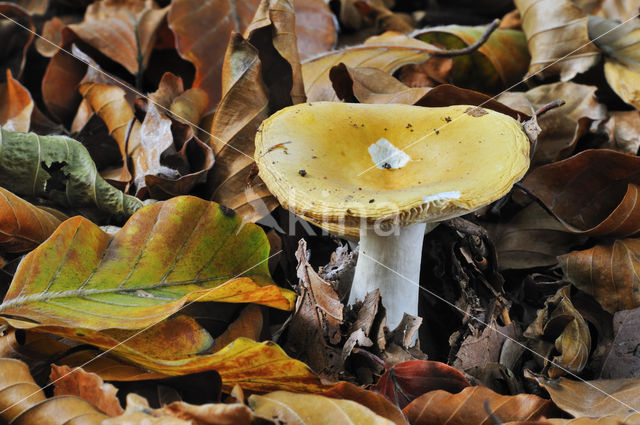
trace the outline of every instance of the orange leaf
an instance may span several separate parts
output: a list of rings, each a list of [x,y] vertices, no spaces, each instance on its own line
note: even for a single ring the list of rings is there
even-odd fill
[[[323,396],[345,400],[350,400],[358,403],[368,408],[378,415],[386,418],[392,421],[397,425],[408,425],[406,420],[400,409],[383,396],[373,391],[368,391],[348,382],[341,382],[322,393]]]
[[[31,116],[34,107],[34,103],[28,90],[12,77],[11,71],[7,68],[6,75],[6,82],[0,85],[0,124],[4,129],[21,132],[25,132],[29,131]]]

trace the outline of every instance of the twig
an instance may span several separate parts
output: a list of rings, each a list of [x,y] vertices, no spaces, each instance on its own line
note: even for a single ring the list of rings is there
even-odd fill
[[[535,116],[538,118],[550,110],[551,110],[564,105],[566,102],[562,99],[558,99],[542,106],[536,111],[535,112]]]
[[[464,48],[455,50],[434,50],[429,52],[436,56],[450,57],[459,56],[465,55],[473,52],[483,45],[489,38],[492,33],[497,29],[500,23],[500,19],[495,19],[489,26],[483,35],[474,43]]]

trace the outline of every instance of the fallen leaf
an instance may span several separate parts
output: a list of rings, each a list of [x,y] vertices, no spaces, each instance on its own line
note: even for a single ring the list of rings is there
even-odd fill
[[[567,232],[566,228],[538,204],[533,202],[515,215],[509,222],[499,222],[487,227],[492,234],[498,257],[498,265],[501,270],[512,269],[527,269],[552,266],[558,263],[557,256],[568,253],[572,247],[578,246],[585,242],[587,237]]]
[[[3,252],[24,252],[32,249],[48,238],[62,221],[62,220],[45,210],[37,207],[26,201],[14,195],[0,186],[0,247]]]
[[[349,400],[332,399],[318,395],[306,394],[299,394],[281,391],[277,391],[262,396],[258,395],[251,395],[248,399],[249,406],[257,417],[282,423],[301,425],[318,425],[331,423],[337,425],[347,424],[352,425],[394,425],[392,421],[376,414],[364,406]]]
[[[442,424],[455,425],[478,425],[492,422],[491,415],[502,422],[535,420],[556,413],[556,409],[550,401],[531,394],[521,394],[513,396],[504,396],[496,393],[485,387],[479,386],[465,388],[455,395],[442,390],[432,391],[423,395],[404,408],[403,412],[412,425]],[[490,413],[485,410],[484,405],[488,401]]]
[[[527,371],[524,375],[533,379],[548,392],[553,402],[561,409],[575,417],[587,417],[598,418],[613,415],[625,417],[631,413],[637,412],[640,407],[640,382],[639,378],[621,379],[609,379],[585,381],[575,381],[562,377],[554,379],[549,379],[542,376],[532,374]]]
[[[267,89],[262,79],[261,72],[262,66],[256,49],[240,35],[235,35],[230,42],[224,62],[223,77],[223,88],[224,96],[214,116],[211,131],[212,137],[209,142],[214,151],[216,163],[212,171],[210,185],[213,189],[212,200],[219,202],[231,208],[246,220],[254,222],[269,214],[279,204],[258,176],[249,186],[246,181],[254,164],[253,155],[255,148],[255,135],[260,123],[268,116],[268,98]]]
[[[323,392],[321,395],[342,400],[350,400],[365,406],[378,415],[387,418],[397,425],[409,425],[400,409],[383,396],[373,391],[369,391],[348,382],[340,382],[333,387]]]
[[[566,82],[560,82],[539,86],[526,92],[508,92],[501,95],[498,100],[523,113],[531,113],[531,106],[535,110],[559,98],[566,102],[563,106],[550,110],[537,119],[542,131],[538,137],[535,153],[532,162],[533,166],[557,161],[566,158],[572,154],[578,141],[587,131],[592,122],[606,119],[607,115],[606,107],[597,101],[595,94],[598,87]]]
[[[330,68],[342,62],[350,68],[361,67],[375,68],[390,74],[396,71],[403,65],[421,63],[427,60],[433,51],[438,49],[434,46],[398,33],[387,32],[379,36],[369,38],[364,44],[326,53],[304,61],[302,68],[302,74],[308,101],[338,101],[337,96],[333,90],[329,75]]]
[[[332,49],[335,45],[337,41],[337,31],[335,18],[328,5],[323,0],[294,0],[293,3],[295,10],[295,30],[299,54],[301,59],[305,59]]]
[[[635,354],[637,345],[640,345],[640,337],[637,330],[640,325],[640,308],[635,308],[632,310],[626,310],[615,312],[613,319],[613,333],[615,337],[605,358],[600,374],[600,378],[611,379],[640,377],[640,360]]]
[[[504,89],[520,82],[527,71],[527,65],[530,59],[525,35],[522,31],[503,29],[498,29],[491,33],[486,42],[476,50],[467,55],[454,57],[449,77],[450,83],[462,87],[489,93],[497,93]],[[454,25],[433,27],[418,32],[415,37],[428,43],[442,45],[449,49],[461,49],[476,43],[486,32],[486,26],[478,26],[474,27]]]
[[[26,61],[27,52],[35,37],[36,29],[32,18],[26,10],[15,4],[4,2],[0,5],[0,12],[8,18],[0,17],[0,39],[5,40],[0,58],[1,70],[11,70],[12,74],[20,78]]]
[[[557,291],[555,295],[545,300],[543,309],[538,310],[536,319],[528,326],[523,335],[530,339],[539,339],[545,341],[554,341],[556,355],[551,360],[545,359],[545,368],[549,377],[554,379],[567,373],[580,373],[587,363],[591,346],[591,337],[587,323],[571,302],[570,295],[571,286],[565,286]]]
[[[87,219],[76,217],[65,221],[48,240],[25,257],[18,268],[0,311],[10,321],[20,327],[45,326],[77,327],[97,330],[106,328],[139,329],[153,324],[177,311],[188,301],[256,302],[283,309],[292,308],[294,294],[274,285],[268,273],[266,258],[270,249],[264,232],[256,226],[246,223],[218,205],[192,197],[177,197],[167,201],[150,205],[133,215],[115,236],[108,235]]]
[[[606,126],[609,133],[609,138],[608,142],[604,147],[616,150],[624,153],[637,154],[640,150],[640,111],[615,111],[610,113],[610,118]]]
[[[72,24],[68,26],[79,38],[99,51],[107,57],[125,67],[131,74],[136,75],[140,79],[149,61],[158,29],[168,11],[167,7],[159,9],[153,0],[138,1],[134,0],[98,0],[87,7],[83,22],[78,24]]]
[[[551,425],[636,425],[640,424],[640,414],[634,413],[627,416],[616,416],[612,415],[608,416],[604,416],[597,418],[582,417],[573,419],[565,419],[551,418],[541,421]]]
[[[640,298],[637,294],[640,281],[636,271],[638,267],[638,256],[640,252],[640,239],[628,238],[614,241],[610,243],[598,245],[592,248],[581,251],[575,251],[558,258],[566,279],[579,289],[593,296],[605,310],[611,313],[634,308],[640,306]]]
[[[41,33],[42,37],[35,40],[35,49],[43,56],[51,58],[53,56],[59,51],[59,47],[62,47],[62,32],[66,25],[61,19],[54,15],[52,18],[44,22]]]
[[[456,369],[441,362],[417,360],[409,360],[390,367],[380,378],[375,386],[374,390],[384,395],[396,405],[403,409],[414,400],[426,393],[437,390],[443,390],[452,393],[457,393],[470,385],[467,379]]]
[[[536,198],[571,232],[593,236],[623,237],[633,235],[640,231],[640,209],[635,208],[640,182],[640,176],[637,171],[640,164],[640,158],[605,149],[590,149],[581,152],[567,159],[534,169],[524,180],[521,185],[527,192]]]
[[[252,421],[252,415],[251,411],[246,405],[239,403],[233,403],[229,404],[223,403],[195,405],[179,401],[171,403],[153,411],[154,416],[158,417],[167,416],[173,416],[185,420],[194,425],[251,425]]]
[[[519,335],[519,329],[514,322],[505,326],[500,326],[493,318],[490,325],[482,329],[481,333],[475,334],[471,334],[464,339],[457,352],[452,366],[456,368],[467,372],[471,369],[484,366],[490,363],[499,363],[504,341],[510,339],[516,340]]]
[[[26,10],[32,15],[43,15],[46,13],[49,6],[49,0],[17,0],[16,3],[20,6]]]
[[[259,341],[264,322],[262,311],[259,306],[250,304],[245,307],[240,314],[227,328],[223,333],[215,338],[215,347],[222,348],[231,343],[238,338],[246,338]]]
[[[570,81],[576,74],[584,72],[597,63],[600,58],[600,52],[590,41],[587,26],[588,19],[586,14],[568,0],[514,0],[515,4],[521,15],[523,30],[527,37],[527,42],[531,56],[529,67],[528,76],[538,75],[542,78],[559,74],[561,81]]]
[[[0,129],[2,148],[0,152],[0,185],[18,195],[28,197],[40,197],[58,205],[77,208],[87,206],[92,206],[113,214],[130,215],[142,206],[142,202],[135,198],[125,194],[107,183],[97,172],[95,165],[85,147],[77,141],[65,136],[40,136],[33,133],[24,134]]]
[[[0,85],[0,124],[3,129],[20,132],[25,132],[29,131],[31,116],[34,107],[34,103],[28,90],[16,80],[12,77],[11,70],[7,68],[6,75],[6,81]]]
[[[51,365],[50,381],[54,383],[54,396],[73,395],[80,397],[94,405],[104,413],[111,417],[119,415],[124,412],[116,395],[118,390],[113,385],[106,383],[97,375],[92,373],[88,373],[81,368],[72,369],[67,366],[63,366]]]
[[[619,21],[590,16],[588,25],[590,37],[599,48],[603,50],[606,57],[604,69],[607,81],[613,90],[627,103],[633,105],[636,109],[640,109],[640,91],[637,87],[640,82],[640,55],[638,51],[640,47],[640,20],[636,19],[621,26]]]

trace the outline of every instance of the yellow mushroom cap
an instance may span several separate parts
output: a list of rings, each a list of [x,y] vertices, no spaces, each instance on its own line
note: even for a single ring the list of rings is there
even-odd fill
[[[519,122],[508,116],[494,111],[467,105],[432,108],[404,105],[350,104],[334,102],[317,102],[297,105],[283,109],[264,121],[257,134],[255,156],[261,178],[284,207],[335,234],[358,236],[362,227],[380,226],[384,229],[392,224],[407,225],[419,222],[436,222],[469,213],[504,196],[525,173],[529,165],[529,141]],[[403,160],[398,152],[396,168],[386,169],[383,161],[393,159],[389,144],[410,157]]]

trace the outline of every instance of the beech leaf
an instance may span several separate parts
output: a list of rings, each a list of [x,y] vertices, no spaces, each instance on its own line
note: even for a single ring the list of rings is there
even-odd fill
[[[11,71],[7,68],[6,77],[6,81],[0,85],[0,126],[7,130],[22,132],[26,132],[29,130],[32,112],[34,108],[34,103],[28,90],[16,80],[12,76]]]
[[[294,293],[274,286],[269,275],[267,261],[269,247],[266,235],[258,226],[245,223],[231,212],[215,204],[192,197],[177,197],[144,208],[128,220],[126,225],[115,235],[106,234],[86,218],[75,217],[64,222],[46,242],[26,256],[18,267],[11,286],[0,309],[0,313],[17,327],[46,326],[77,327],[97,330],[106,328],[139,329],[153,324],[177,311],[187,301],[255,302],[283,309],[292,309]]]

